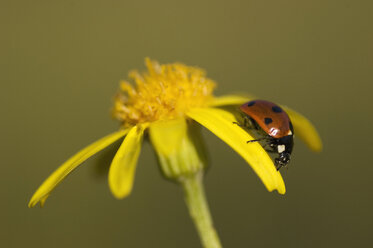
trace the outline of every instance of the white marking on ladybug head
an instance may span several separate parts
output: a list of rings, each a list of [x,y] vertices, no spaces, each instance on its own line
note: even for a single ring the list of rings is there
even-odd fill
[[[290,129],[287,134],[288,135],[292,135],[292,131]]]
[[[277,147],[278,153],[281,153],[285,151],[285,145],[278,145]]]

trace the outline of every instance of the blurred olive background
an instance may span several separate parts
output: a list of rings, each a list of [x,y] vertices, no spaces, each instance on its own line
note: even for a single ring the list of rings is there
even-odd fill
[[[212,165],[205,180],[207,194],[213,217],[224,247],[359,247],[372,245],[373,204],[372,191],[372,126],[373,4],[369,1],[238,1],[163,1],[2,1],[0,11],[1,155],[0,204],[0,247],[200,247],[199,240],[186,209],[180,188],[162,178],[150,145],[145,143],[141,154],[133,192],[129,198],[119,201],[112,197],[107,186],[106,172],[118,143],[89,160],[56,189],[43,208],[27,209],[27,203],[34,191],[50,173],[72,154],[91,142],[117,129],[119,124],[109,118],[112,100],[121,79],[126,79],[130,69],[144,70],[144,57],[148,56],[163,63],[179,61],[206,69],[210,77],[218,82],[217,95],[235,92],[249,93],[292,107],[305,115],[317,126],[325,145],[321,154],[313,154],[298,139],[290,166],[282,171],[288,193],[284,196],[268,192],[247,164],[218,138],[204,130]]]

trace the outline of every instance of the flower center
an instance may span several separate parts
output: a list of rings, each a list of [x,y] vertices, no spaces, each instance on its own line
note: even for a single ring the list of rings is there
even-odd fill
[[[159,120],[169,120],[183,117],[188,110],[195,107],[201,107],[206,106],[207,102],[212,98],[212,93],[215,86],[214,81],[205,77],[205,72],[199,68],[187,66],[179,63],[161,65],[156,61],[152,61],[147,57],[145,61],[148,71],[141,74],[137,71],[130,72],[129,76],[136,84],[135,88],[127,81],[121,82],[120,90],[116,97],[113,112],[114,117],[123,123],[124,126],[130,126],[146,122],[153,122]]]

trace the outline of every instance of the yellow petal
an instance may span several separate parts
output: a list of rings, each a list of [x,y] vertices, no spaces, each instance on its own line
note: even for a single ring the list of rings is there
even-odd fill
[[[291,109],[286,107],[283,107],[286,112],[289,116],[293,125],[295,135],[299,137],[310,149],[316,152],[318,152],[322,150],[322,142],[320,137],[318,133],[315,128],[309,120],[302,115]]]
[[[224,96],[214,97],[209,104],[209,106],[214,107],[232,105],[240,105],[251,100],[256,99],[252,96],[246,95],[247,96],[233,95],[226,95]]]
[[[132,128],[131,128],[117,152],[111,164],[109,172],[109,186],[111,191],[116,198],[121,199],[125,197],[130,193],[132,189],[137,162],[141,149],[144,131],[147,125],[138,125]]]
[[[255,139],[240,127],[232,122],[237,121],[234,115],[224,110],[212,108],[196,108],[188,112],[187,115],[208,129],[234,149],[234,150],[246,160],[256,173],[269,191],[277,190],[281,194],[285,194],[285,186],[281,174],[276,170],[272,160],[259,143],[255,142],[247,144],[247,140],[251,140]]]
[[[77,153],[64,163],[46,179],[43,183],[37,190],[32,197],[28,205],[30,207],[34,207],[39,201],[41,206],[43,206],[46,200],[53,189],[69,174],[87,159],[96,153],[100,151],[108,146],[126,134],[129,130],[121,130],[104,137],[86,147]]]

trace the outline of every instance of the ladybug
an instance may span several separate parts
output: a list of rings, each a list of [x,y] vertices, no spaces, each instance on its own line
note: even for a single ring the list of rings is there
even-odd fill
[[[278,170],[282,167],[287,165],[290,161],[290,157],[293,147],[293,138],[294,132],[292,124],[288,115],[281,107],[274,103],[263,100],[254,100],[246,103],[239,107],[242,112],[244,119],[244,127],[253,128],[259,131],[264,132],[264,136],[262,138],[248,141],[248,142],[255,142],[263,140],[267,142],[266,147],[266,151],[273,153],[277,153],[279,156],[275,160],[276,169]]]

